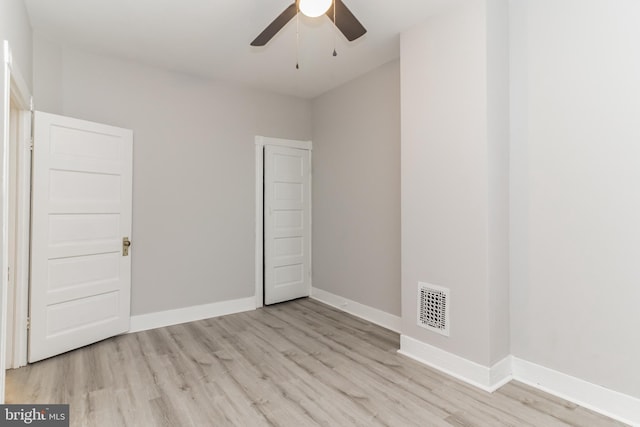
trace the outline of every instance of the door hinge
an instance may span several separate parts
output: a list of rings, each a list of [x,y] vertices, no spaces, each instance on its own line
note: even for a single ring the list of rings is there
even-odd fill
[[[30,330],[31,322],[31,321],[30,317],[27,317],[26,322],[26,326],[27,330]]]

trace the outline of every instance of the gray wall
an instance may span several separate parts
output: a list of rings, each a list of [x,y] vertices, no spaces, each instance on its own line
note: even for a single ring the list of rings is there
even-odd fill
[[[23,0],[0,0],[0,43],[4,40],[8,40],[12,50],[14,68],[17,67],[23,78],[31,90],[32,78],[32,32],[29,18]]]
[[[499,361],[511,352],[510,343],[511,322],[510,317],[510,285],[509,278],[510,268],[509,227],[510,197],[509,174],[510,170],[509,159],[510,104],[509,67],[509,7],[508,0],[486,0],[486,8],[487,102],[487,144],[488,216],[488,270],[489,304],[488,308],[490,365]]]
[[[63,110],[63,50],[62,46],[55,42],[49,40],[46,35],[41,35],[36,31],[34,31],[33,38],[33,81],[34,103],[36,110],[52,113],[62,114]]]
[[[508,27],[507,2],[498,0],[483,0],[452,7],[401,36],[402,146],[402,334],[489,367],[509,354],[508,218],[508,81],[504,78],[508,63],[508,43],[504,33]],[[445,337],[416,326],[419,281],[446,287],[451,290],[450,309],[450,337]]]
[[[400,76],[399,61],[393,61],[315,99],[312,104],[313,120],[313,283],[315,287],[398,316],[400,315]]]
[[[640,3],[634,0],[562,0],[512,1],[512,105],[513,123],[511,167],[512,227],[512,351],[518,357],[636,397],[640,398],[640,234],[640,48]]]
[[[254,199],[254,135],[261,135],[295,139],[311,139],[311,108],[310,101],[258,91],[166,71],[130,62],[94,55],[44,42],[36,35],[35,54],[37,69],[35,74],[37,107],[56,113],[132,129],[134,133],[134,166],[132,260],[132,315],[140,314],[254,296]]]

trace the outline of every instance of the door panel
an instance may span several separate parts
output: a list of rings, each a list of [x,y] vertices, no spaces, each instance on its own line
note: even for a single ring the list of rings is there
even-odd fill
[[[310,151],[286,147],[266,145],[265,150],[265,272],[265,304],[271,304],[310,295]]]
[[[29,361],[32,362],[58,354],[125,332],[129,329],[131,256],[123,256],[122,247],[124,237],[131,237],[132,193],[132,132],[128,130],[40,112],[36,112],[34,126],[31,295],[30,302],[31,324],[29,336]]]

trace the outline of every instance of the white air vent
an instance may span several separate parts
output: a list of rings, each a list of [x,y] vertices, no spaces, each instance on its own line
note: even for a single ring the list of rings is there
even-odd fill
[[[418,325],[434,332],[447,336],[449,336],[449,318],[450,292],[448,288],[421,282],[418,282]]]

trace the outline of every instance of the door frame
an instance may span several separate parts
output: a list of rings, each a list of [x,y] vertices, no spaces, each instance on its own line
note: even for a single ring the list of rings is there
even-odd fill
[[[255,202],[255,286],[256,308],[264,307],[264,206],[264,148],[266,145],[277,146],[308,150],[310,157],[310,162],[312,165],[312,141],[303,141],[259,136],[255,136],[255,193],[256,197]],[[310,193],[309,206],[310,231],[309,248],[309,272],[312,273],[312,255],[311,251],[312,233],[312,198]],[[312,183],[313,169],[311,166],[310,171],[310,187],[312,190]],[[312,274],[310,280],[310,288],[312,285]]]
[[[0,308],[0,404],[5,402],[5,370],[7,366],[6,353],[7,337],[10,333],[13,338],[11,368],[26,364],[27,340],[29,246],[30,219],[31,123],[31,115],[33,100],[28,87],[13,59],[9,42],[5,40],[3,44],[3,95],[2,176],[2,194],[1,198],[2,210],[2,240],[0,249],[2,253]],[[16,208],[16,249],[14,266],[8,265],[9,188],[9,158],[11,139],[11,102],[17,107],[17,118],[16,141],[17,170],[15,183],[17,206],[11,208]],[[13,268],[15,288],[13,301],[7,301],[9,268]],[[13,324],[12,331],[7,330],[7,312],[10,305],[12,310]]]

